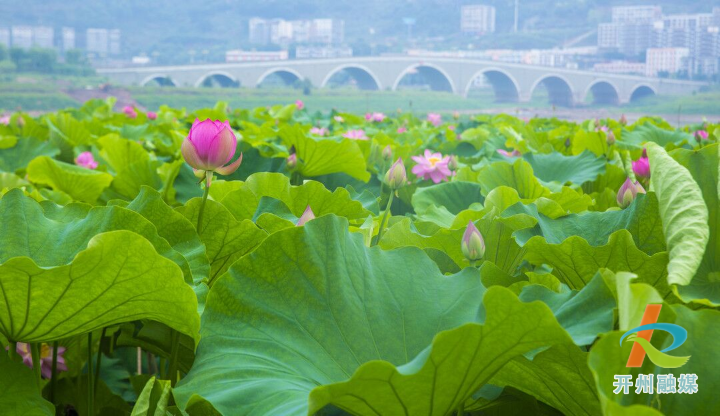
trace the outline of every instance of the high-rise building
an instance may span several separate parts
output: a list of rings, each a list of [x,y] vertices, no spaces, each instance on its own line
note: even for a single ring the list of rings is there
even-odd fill
[[[115,56],[120,55],[121,51],[121,31],[118,29],[113,29],[108,31],[108,50],[110,55]]]
[[[255,44],[259,44],[263,45],[270,42],[270,23],[266,19],[256,18],[251,18],[249,21],[249,42]]]
[[[42,26],[33,27],[33,38],[32,42],[33,46],[50,49],[54,47],[54,30],[52,27]]]
[[[28,26],[13,26],[11,29],[11,43],[13,47],[22,48],[28,48],[32,47],[33,43],[33,28]]]
[[[461,32],[466,33],[482,34],[483,33],[493,33],[495,30],[495,16],[496,14],[495,7],[484,5],[468,5],[461,8]]]
[[[662,8],[659,6],[620,6],[612,8],[612,23],[620,24],[625,23],[652,23],[662,17]]]
[[[99,28],[88,28],[86,31],[86,48],[87,52],[95,54],[102,56],[106,56],[108,53],[108,30]]]
[[[10,29],[6,28],[0,28],[0,44],[1,44],[9,48],[11,44],[10,39]]]
[[[654,77],[662,73],[673,74],[683,70],[687,70],[687,59],[690,55],[689,48],[648,48],[646,54],[646,69],[645,76]]]
[[[61,33],[60,45],[60,50],[63,52],[76,48],[76,42],[75,29],[68,27],[63,27]]]
[[[309,42],[314,43],[335,44],[342,43],[344,39],[344,21],[337,19],[313,19],[310,29]]]
[[[303,44],[308,43],[331,44],[338,44],[344,42],[344,21],[339,19],[331,19],[331,18],[307,20],[299,20],[287,21],[283,19],[276,19],[268,20],[257,18],[252,18],[249,22],[249,42],[255,44],[268,44],[287,45],[291,43],[296,43]]]

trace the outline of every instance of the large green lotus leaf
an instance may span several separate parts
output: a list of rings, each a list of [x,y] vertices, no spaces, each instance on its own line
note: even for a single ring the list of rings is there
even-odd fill
[[[513,236],[514,232],[528,225],[521,216],[507,218],[488,218],[474,221],[484,238],[486,247],[486,251],[483,260],[491,261],[507,274],[513,275],[522,260],[525,253],[525,248],[519,246]],[[460,267],[465,267],[469,265],[461,250],[461,242],[464,229],[456,229],[452,230],[442,229],[431,235],[422,235],[415,228],[409,219],[403,219],[386,230],[379,244],[383,249],[391,249],[400,247],[413,246],[425,249],[431,248],[443,251]]]
[[[140,191],[141,186],[149,186],[155,189],[160,189],[163,184],[157,172],[158,163],[151,160],[149,154],[139,143],[113,135],[106,135],[99,139],[98,143],[101,148],[100,154],[116,174],[111,185],[113,189],[127,199],[133,199]]]
[[[160,236],[156,226],[136,212],[118,206],[96,207],[75,203],[62,208],[46,201],[41,205],[34,200],[23,195],[22,191],[16,189],[7,193],[0,201],[0,229],[3,237],[0,241],[0,263],[14,257],[29,257],[42,268],[69,264],[76,255],[87,246],[92,237],[103,232],[118,230],[128,230],[142,236],[152,244],[157,252],[179,265],[189,282],[191,277],[190,267],[185,257]]]
[[[496,287],[488,289],[483,301],[487,315],[484,324],[469,323],[455,329],[439,333],[433,340],[431,346],[405,365],[395,367],[391,362],[374,360],[361,365],[349,380],[315,388],[310,395],[310,415],[329,404],[357,415],[377,415],[380,408],[388,414],[406,414],[449,415],[470,399],[476,391],[489,381],[492,376],[511,360],[535,349],[570,342],[567,334],[557,323],[549,310],[539,302],[522,303],[507,289]]]
[[[665,150],[656,144],[648,143],[647,150],[650,164],[652,188],[657,195],[661,222],[669,254],[668,273],[668,280],[669,284],[688,285],[697,271],[709,241],[708,209],[703,198],[702,191],[690,172],[667,154]],[[703,174],[713,174],[711,171]]]
[[[642,281],[656,287],[665,297],[671,293],[667,280],[667,272],[668,256],[667,252],[657,253],[651,256],[636,247],[630,233],[626,230],[619,230],[610,235],[607,245],[593,246],[580,236],[571,236],[559,244],[550,244],[542,237],[537,236],[530,239],[525,246],[526,250],[525,259],[535,266],[545,264],[553,268],[553,274],[572,289],[579,289],[585,286],[595,275],[598,269],[605,268],[618,272],[625,271],[637,274]]]
[[[71,147],[92,144],[93,138],[92,134],[86,129],[84,123],[75,119],[69,114],[58,113],[49,115],[45,120],[49,128],[50,138],[54,140],[60,140],[64,141]]]
[[[593,372],[602,404],[606,414],[635,415],[643,411],[655,416],[662,413],[650,409],[655,408],[667,415],[675,415],[720,414],[720,402],[715,398],[720,387],[720,379],[716,370],[718,366],[717,345],[714,340],[720,339],[720,311],[705,309],[693,310],[683,305],[671,305],[664,303],[658,322],[673,323],[687,329],[688,337],[684,344],[668,353],[674,356],[691,356],[686,365],[673,369],[656,367],[647,357],[640,368],[627,368],[626,364],[633,342],[619,342],[624,331],[616,331],[603,335],[590,351],[589,366]],[[697,374],[698,393],[693,394],[636,394],[633,386],[628,394],[613,394],[614,375],[631,375],[634,382],[639,373],[644,374],[653,374],[656,384],[658,374],[673,374],[677,380],[681,374]],[[626,304],[645,307],[645,299],[659,299],[659,294],[649,285],[640,283],[628,285],[632,288],[625,291],[633,297]],[[651,342],[658,350],[666,349],[673,341],[672,336],[662,331],[655,330],[652,335]],[[641,314],[635,314],[635,321],[628,324],[633,328],[640,324]],[[620,273],[617,278],[628,284],[629,279],[620,279]],[[621,316],[624,304],[619,304]]]
[[[137,212],[155,225],[158,234],[168,242],[174,249],[182,254],[188,262],[194,281],[202,280],[208,277],[210,271],[210,267],[205,247],[195,228],[195,225],[182,215],[174,210],[163,201],[160,193],[144,185],[135,199],[124,208]]]
[[[643,125],[637,126],[631,131],[623,131],[622,137],[617,143],[619,147],[626,149],[641,149],[644,143],[649,142],[655,143],[662,147],[678,147],[693,140],[693,135],[679,130],[668,130],[657,126],[652,123],[646,123]]]
[[[40,156],[45,156],[54,157],[61,151],[52,142],[32,137],[22,138],[22,137],[17,140],[13,147],[5,148],[0,148],[0,171],[5,172],[15,172],[20,169],[24,169],[30,161]]]
[[[587,182],[582,185],[582,188],[585,193],[602,192],[609,188],[615,196],[627,177],[627,176],[622,166],[617,166],[613,164],[606,164],[604,173],[597,176],[597,178],[591,182]]]
[[[201,229],[200,238],[205,245],[206,254],[210,262],[210,270],[208,281],[210,285],[238,259],[254,249],[266,238],[267,233],[259,228],[250,220],[245,219],[241,221],[236,220],[223,204],[207,199]],[[185,205],[176,209],[193,224],[197,224],[199,212],[202,200],[198,198],[194,198]]]
[[[477,270],[468,268],[455,275],[443,276],[430,258],[416,247],[388,251],[365,247],[362,234],[348,232],[347,220],[330,215],[308,222],[305,226],[280,231],[269,236],[258,248],[235,263],[210,291],[203,317],[203,338],[192,370],[175,391],[179,403],[184,404],[194,392],[207,399],[223,414],[307,414],[309,392],[315,387],[348,379],[359,366],[373,360],[383,359],[397,365],[405,364],[422,352],[437,333],[476,320],[484,290]],[[224,380],[228,383],[222,390],[216,387],[215,380]]]
[[[601,415],[600,403],[594,385],[593,376],[587,364],[587,354],[578,347],[570,344],[558,344],[538,354],[531,360],[523,356],[517,357],[504,366],[491,380],[492,385],[513,387],[538,398],[566,415]]]
[[[526,161],[522,159],[517,159],[514,163],[502,162],[496,162],[484,167],[479,171],[477,179],[481,186],[484,195],[488,195],[492,190],[500,186],[507,186],[518,191],[518,195],[523,199],[535,199],[550,194],[550,190],[543,186],[534,175],[531,165]]]
[[[556,182],[562,184],[571,183],[577,185],[581,185],[587,182],[594,181],[597,177],[605,172],[606,160],[595,156],[592,152],[587,150],[576,156],[566,156],[558,152],[546,154],[537,154],[529,153],[522,156],[531,166],[536,177],[542,181],[547,182]]]
[[[621,229],[626,229],[632,234],[636,247],[651,255],[662,251],[666,251],[662,225],[658,213],[658,202],[655,194],[651,192],[646,195],[640,194],[630,206],[623,210],[614,210],[602,212],[589,212],[578,214],[572,214],[559,218],[553,219],[543,214],[535,204],[526,205],[522,203],[517,203],[508,208],[501,214],[505,217],[524,214],[537,219],[536,227],[517,231],[515,236],[519,244],[524,245],[534,236],[543,236],[549,244],[559,244],[566,239],[575,236],[582,238],[592,246],[606,245],[611,234]]]
[[[572,151],[573,155],[579,155],[588,151],[599,157],[607,154],[608,148],[607,139],[605,133],[601,132],[587,131],[580,129],[578,129],[571,141]]]
[[[321,182],[309,181],[299,186],[291,186],[289,178],[279,173],[257,173],[250,176],[241,188],[228,193],[220,202],[233,214],[238,221],[246,219],[253,219],[258,211],[258,207],[263,197],[270,197],[283,202],[291,211],[294,216],[299,218],[309,205],[317,217],[331,213],[351,219],[364,219],[372,213],[365,209],[360,202],[353,200],[347,190],[343,188],[338,188],[333,192],[329,191]]]
[[[422,188],[418,188],[412,197],[412,205],[416,212],[421,212],[425,211],[431,206],[445,207],[451,214],[456,214],[476,203],[482,203],[484,199],[481,193],[481,187],[478,183],[454,181]]]
[[[519,297],[524,302],[539,300],[547,304],[553,312],[560,325],[566,330],[576,344],[580,346],[589,345],[595,340],[598,334],[612,330],[614,322],[614,310],[616,306],[614,287],[610,288],[600,274],[596,274],[582,290],[575,290],[558,293],[538,284],[534,284],[523,287]]]
[[[22,363],[10,361],[4,349],[0,353],[0,392],[0,407],[4,416],[51,416],[55,415],[55,411],[54,406],[40,395],[37,379],[33,371]]]
[[[675,150],[670,155],[689,171],[701,189],[705,204],[708,209],[708,222],[710,234],[705,252],[697,272],[688,286],[678,286],[677,290],[682,298],[700,301],[706,300],[716,306],[720,303],[720,171],[718,167],[720,159],[720,145],[714,144],[703,148],[697,151],[682,149]]]
[[[366,169],[366,160],[357,142],[350,139],[315,138],[306,135],[299,126],[287,126],[282,129],[280,135],[288,148],[294,146],[299,163],[301,174],[306,177],[313,177],[340,172],[345,173],[356,179],[366,182],[370,179],[370,174]]]
[[[89,169],[57,161],[47,156],[41,156],[32,160],[27,167],[28,178],[31,182],[49,186],[55,190],[61,191],[69,195],[76,200],[89,203],[95,203],[102,192],[109,186],[113,179],[110,174]]]
[[[14,257],[0,265],[0,287],[7,306],[0,311],[0,331],[9,340],[28,342],[48,342],[82,334],[118,323],[141,319],[156,320],[198,340],[199,319],[195,294],[185,282],[179,267],[156,252],[151,244],[138,234],[123,230],[99,234],[90,240],[86,249],[78,254],[71,263],[63,266],[41,268],[29,257]]]

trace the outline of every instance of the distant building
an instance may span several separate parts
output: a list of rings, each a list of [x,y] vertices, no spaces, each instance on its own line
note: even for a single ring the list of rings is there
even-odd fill
[[[495,7],[484,5],[468,5],[461,8],[461,32],[466,33],[480,34],[487,33],[493,33],[495,30],[495,16],[496,14]]]
[[[13,26],[11,29],[11,46],[19,48],[31,48],[33,44],[33,28],[28,26]]]
[[[144,55],[139,55],[141,56],[133,56],[131,59],[132,64],[137,65],[146,65],[150,63],[151,61],[149,57]]]
[[[33,27],[33,40],[32,42],[33,46],[49,49],[54,48],[54,30],[52,27],[42,26]]]
[[[258,18],[253,18],[249,20],[249,43],[261,45],[267,44],[286,45],[292,43],[296,43],[303,44],[307,43],[328,44],[338,44],[344,42],[344,21],[339,19],[327,19],[297,20],[289,21],[282,19],[275,19],[269,20]]]
[[[664,72],[670,74],[674,74],[687,69],[686,63],[690,53],[688,48],[649,48],[646,54],[646,66],[645,75],[651,77],[656,77],[659,73]]]
[[[0,44],[7,46],[5,47],[10,47],[11,43],[10,38],[10,29],[6,28],[0,28]]]
[[[593,65],[593,70],[598,72],[622,74],[635,74],[644,75],[646,71],[646,64],[642,63],[623,61],[611,61],[613,62],[599,63]]]
[[[659,6],[620,6],[612,8],[612,23],[620,24],[629,23],[652,23],[657,20],[662,16],[662,8]]]
[[[341,58],[353,57],[353,50],[349,47],[317,47],[297,46],[295,53],[295,59],[318,59]]]
[[[63,27],[61,31],[61,36],[59,48],[63,52],[76,48],[76,37],[74,28],[67,27]]]
[[[103,28],[88,28],[86,32],[86,49],[88,53],[96,54],[100,57],[119,55],[121,51],[121,34],[120,30],[116,29],[111,30]]]
[[[255,44],[260,44],[264,45],[270,42],[270,26],[269,21],[259,18],[251,18],[249,21],[249,42]]]
[[[344,21],[339,19],[314,19],[310,27],[310,43],[337,44],[344,42]]]
[[[226,62],[230,63],[239,62],[273,61],[284,60],[288,60],[288,51],[252,51],[234,50],[226,51]]]
[[[121,31],[118,29],[113,29],[108,31],[108,48],[109,54],[115,56],[121,54]]]

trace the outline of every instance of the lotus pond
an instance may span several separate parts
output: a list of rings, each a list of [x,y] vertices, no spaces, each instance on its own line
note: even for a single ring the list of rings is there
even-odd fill
[[[661,119],[647,117],[633,124],[609,119],[572,123],[554,119],[523,120],[508,115],[461,117],[443,115],[319,113],[298,104],[234,111],[225,104],[194,112],[164,107],[148,113],[132,108],[115,113],[113,99],[36,117],[16,113],[0,122],[0,411],[1,415],[526,415],[720,415],[720,310],[720,174],[718,170],[720,126],[707,123],[675,129]],[[637,326],[656,322],[685,329],[685,341],[664,330],[638,332]],[[629,390],[618,383],[622,374],[632,380]],[[636,348],[641,355],[639,365],[629,365]],[[659,312],[650,320],[647,305]]]

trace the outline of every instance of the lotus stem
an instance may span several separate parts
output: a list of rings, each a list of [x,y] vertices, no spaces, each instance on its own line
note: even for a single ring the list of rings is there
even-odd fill
[[[88,335],[87,361],[88,373],[88,416],[95,416],[94,407],[94,383],[93,379],[92,348],[92,332],[89,332]]]
[[[97,391],[97,384],[100,377],[101,362],[102,354],[102,348],[106,333],[106,329],[105,326],[102,330],[100,339],[98,352],[95,371],[94,387],[94,391]]]
[[[137,347],[137,371],[138,375],[141,375],[142,373],[142,349],[141,347]]]
[[[171,387],[174,387],[177,381],[177,370],[179,347],[179,335],[176,330],[172,330],[171,345],[171,352],[169,366],[168,376],[171,382]]]
[[[202,221],[205,207],[207,199],[209,195],[210,186],[211,184],[212,172],[208,173],[210,174],[206,173],[206,184],[205,189],[200,207],[198,215],[197,230],[198,234],[201,234],[202,230]]]
[[[41,368],[40,347],[41,343],[31,343],[30,345],[32,361],[33,368],[39,388],[41,382]]]
[[[391,192],[388,201],[385,212],[381,221],[379,228],[377,237],[374,244],[372,245],[376,245],[380,242],[384,229],[386,223],[390,212],[391,211],[391,207],[394,197],[394,192]]]
[[[52,361],[51,368],[50,391],[50,402],[54,404],[56,386],[57,368],[57,361],[59,344],[58,341],[54,341],[53,344]]]

